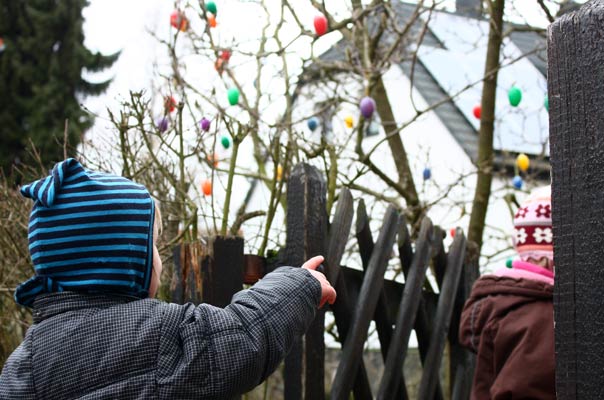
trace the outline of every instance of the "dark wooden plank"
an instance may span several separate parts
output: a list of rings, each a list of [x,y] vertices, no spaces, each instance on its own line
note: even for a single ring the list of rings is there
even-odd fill
[[[442,282],[436,314],[430,342],[430,347],[424,365],[423,372],[418,394],[418,398],[423,399],[429,399],[433,397],[439,377],[440,367],[442,359],[442,355],[446,342],[449,331],[449,326],[462,269],[465,253],[465,246],[466,240],[460,229],[456,234],[448,255],[446,261],[446,268]],[[438,231],[436,235],[437,241],[442,241],[442,236],[438,236]]]
[[[434,244],[432,261],[433,267],[433,272],[437,283],[439,288],[443,287],[442,286],[444,276],[447,265],[447,255],[444,246],[443,240],[445,237],[445,233],[440,227],[436,226],[434,228]]]
[[[400,377],[407,350],[409,338],[418,307],[420,303],[422,286],[425,278],[425,274],[429,261],[433,236],[432,223],[427,217],[422,222],[414,256],[409,272],[397,317],[393,339],[388,354],[386,363],[377,398],[382,399],[392,399],[397,392],[400,381]]]
[[[604,60],[602,27],[604,18],[604,3],[600,1],[589,1],[577,12],[565,15],[549,26],[548,37],[548,88],[550,128],[550,143],[552,170],[552,189],[553,229],[556,274],[554,296],[556,371],[556,391],[559,399],[589,399],[604,398],[602,375],[604,368],[604,308],[599,300],[604,290],[604,271],[601,264],[604,257],[604,226],[600,214],[604,207],[604,197],[601,189],[604,182],[604,122],[602,118],[604,94],[600,84],[604,79]]]
[[[329,228],[329,234],[328,245],[326,255],[326,274],[328,279],[337,291],[337,301],[332,307],[337,329],[342,344],[345,342],[353,316],[354,312],[355,299],[349,296],[345,282],[340,276],[340,264],[350,232],[353,216],[353,201],[351,193],[348,189],[344,188],[340,192],[333,220]],[[364,362],[361,360],[354,383],[353,390],[356,399],[362,400],[372,398],[371,389]]]
[[[335,213],[332,221],[329,227],[327,250],[325,257],[326,269],[325,273],[329,281],[333,284],[338,280],[339,271],[341,259],[344,253],[352,225],[354,210],[353,198],[350,192],[347,188],[343,188],[339,194]]]
[[[202,291],[203,275],[201,266],[202,260],[201,248],[202,246],[200,242],[183,243],[174,247],[173,252],[174,267],[170,290],[173,302],[180,304],[191,302],[199,305],[202,301]]]
[[[416,334],[420,356],[422,364],[425,362],[430,345],[431,327],[431,323],[434,319],[434,315],[432,311],[436,307],[428,307],[424,300],[425,296],[422,296],[415,318],[414,327]],[[398,241],[399,255],[401,262],[401,266],[406,279],[409,279],[409,272],[414,257],[411,244],[410,236],[405,219],[402,215],[399,225],[399,237]],[[434,396],[434,400],[442,400],[443,396],[440,383],[438,381]],[[430,288],[430,293],[434,293],[427,281],[424,281],[424,286]],[[402,381],[398,386],[406,392],[406,388],[403,387]],[[440,239],[440,248],[442,248],[442,239]],[[436,236],[433,231],[433,237]],[[432,250],[431,254],[435,254]]]
[[[311,257],[320,254],[324,254],[327,225],[325,185],[324,181],[317,169],[305,163],[301,163],[294,168],[288,181],[287,200],[287,231],[285,257],[285,263],[289,265],[298,266]],[[305,398],[324,399],[324,310],[318,310],[315,319],[309,328],[305,337],[305,352],[302,351],[302,341],[296,341],[291,352],[286,356],[284,372],[284,397],[288,400],[302,398],[302,357],[305,356],[305,384],[304,388]]]
[[[459,344],[459,328],[462,309],[475,281],[479,276],[479,253],[478,246],[473,242],[467,242],[461,282],[458,288],[449,334],[450,352],[450,376],[454,377],[452,393],[452,400],[465,400],[469,399],[472,385],[475,366],[475,354]]]
[[[384,362],[386,361],[388,348],[389,348],[393,332],[392,325],[392,321],[389,317],[389,306],[383,287],[379,293],[376,307],[373,319],[375,323],[381,350],[382,357]],[[370,259],[374,249],[374,244],[364,200],[360,199],[357,207],[356,230],[356,235],[364,272],[368,269]],[[405,388],[404,381],[404,375],[400,378],[403,382],[396,397],[403,400],[408,398]]]
[[[330,398],[336,400],[343,400],[347,399],[352,388],[357,369],[362,356],[363,345],[366,339],[368,327],[374,313],[378,297],[377,295],[383,286],[383,276],[390,256],[397,232],[398,214],[394,206],[389,206],[384,217],[384,223],[381,230],[367,270],[359,296],[356,312],[354,316],[349,334],[345,341],[341,359],[334,379]]]
[[[211,270],[210,277],[213,290],[212,296],[208,303],[218,307],[224,307],[230,304],[232,296],[243,288],[244,245],[243,238],[239,237],[224,237],[220,236],[214,238],[211,242],[211,246],[213,250],[210,265]],[[191,256],[196,259],[195,252]]]
[[[183,264],[181,260],[181,245],[173,246],[173,261],[174,265],[173,272],[171,279],[170,290],[171,298],[171,302],[179,304],[184,304],[184,290],[183,268]]]

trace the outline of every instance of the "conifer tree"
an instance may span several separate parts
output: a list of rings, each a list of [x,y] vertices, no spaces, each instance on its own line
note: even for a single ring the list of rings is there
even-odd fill
[[[63,143],[65,120],[69,119],[68,138],[69,151],[72,155],[76,146],[80,143],[83,133],[93,124],[93,117],[81,109],[80,104],[85,96],[100,94],[107,89],[110,80],[94,84],[81,77],[84,71],[97,72],[109,67],[117,60],[119,53],[107,56],[89,51],[84,45],[82,9],[88,5],[88,0],[30,0],[26,1],[3,1],[0,6],[0,38],[4,40],[5,48],[0,54],[0,168],[9,175],[13,164],[30,161],[27,149],[30,140],[40,154],[44,164],[49,167],[55,162],[63,158]]]

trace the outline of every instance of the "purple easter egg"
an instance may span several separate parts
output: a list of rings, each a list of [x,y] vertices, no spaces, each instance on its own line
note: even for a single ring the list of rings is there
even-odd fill
[[[362,114],[364,118],[368,119],[371,118],[375,110],[376,106],[376,104],[374,100],[370,97],[365,97],[361,100],[360,105],[360,109]]]
[[[165,132],[168,128],[169,123],[167,118],[165,117],[163,117],[157,120],[157,128],[161,133]]]
[[[204,117],[203,117],[200,122],[200,126],[202,130],[206,132],[209,131],[211,122],[210,121]]]

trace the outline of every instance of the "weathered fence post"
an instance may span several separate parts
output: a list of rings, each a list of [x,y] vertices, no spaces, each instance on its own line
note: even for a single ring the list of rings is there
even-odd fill
[[[232,296],[243,288],[244,248],[243,238],[239,237],[228,237],[219,236],[212,238],[210,245],[211,252],[209,262],[209,275],[203,278],[208,282],[212,289],[210,293],[202,295],[204,302],[220,307],[224,307],[230,304]]]
[[[287,200],[287,231],[285,257],[285,264],[295,266],[299,266],[310,257],[324,253],[327,228],[326,199],[326,190],[324,180],[315,168],[305,163],[301,163],[294,168],[288,181]],[[305,337],[306,344],[305,373],[305,399],[323,399],[325,394],[324,385],[324,311],[319,310]],[[284,399],[289,400],[302,399],[302,341],[297,340],[285,361],[284,376]]]
[[[179,304],[183,304],[187,302],[198,304],[202,302],[202,263],[206,262],[203,258],[203,246],[201,242],[181,243],[173,248],[174,269],[170,289],[172,301]]]
[[[550,133],[552,172],[552,196],[554,246],[556,270],[554,301],[556,364],[556,389],[559,400],[604,398],[602,375],[604,368],[604,309],[601,304],[604,290],[604,219],[603,215],[604,205],[603,187],[604,181],[604,93],[602,85],[604,81],[604,1],[589,1],[577,12],[565,15],[550,26],[548,37],[548,87],[550,111]]]

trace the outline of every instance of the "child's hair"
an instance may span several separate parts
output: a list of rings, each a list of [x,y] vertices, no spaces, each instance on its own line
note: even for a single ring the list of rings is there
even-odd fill
[[[154,226],[154,231],[156,227],[157,229],[158,235],[161,235],[162,233],[163,228],[163,224],[160,206],[159,200],[153,199],[155,205]],[[155,241],[158,238],[154,238]]]
[[[514,233],[513,238],[514,246],[521,259],[525,261],[537,261],[545,259],[544,267],[551,270],[553,267],[553,238],[552,221],[551,198],[551,190],[550,186],[536,188],[522,204],[517,211],[514,218]]]

